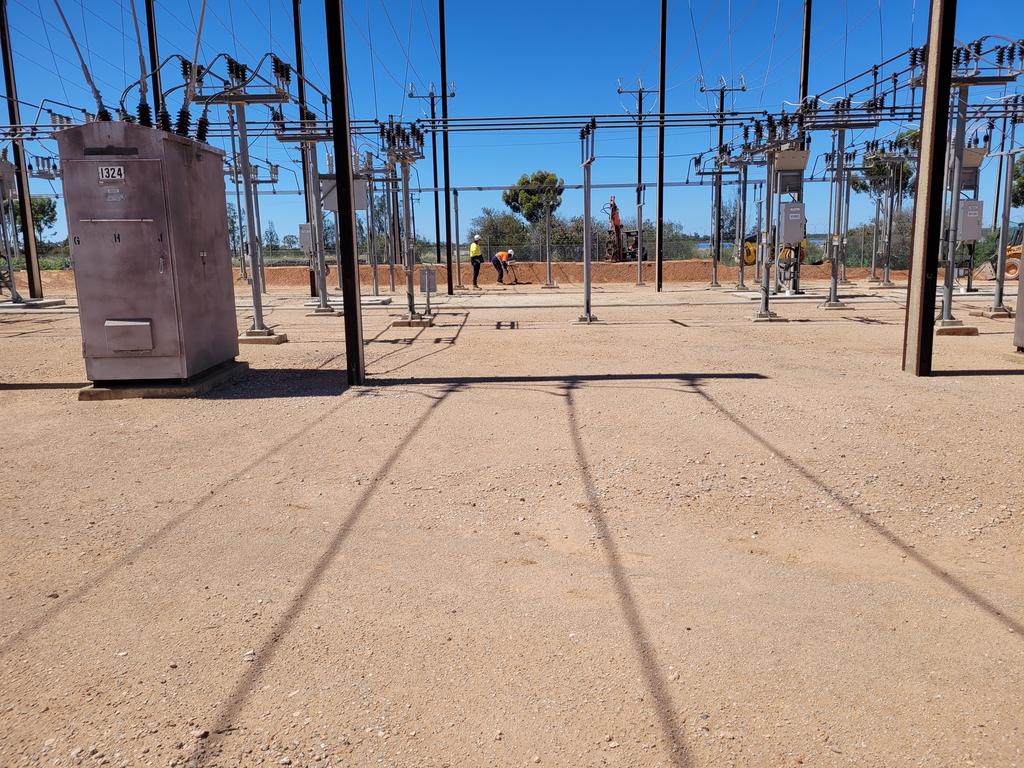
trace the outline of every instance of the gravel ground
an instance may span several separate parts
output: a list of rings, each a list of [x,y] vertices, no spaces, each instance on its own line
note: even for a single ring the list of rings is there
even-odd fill
[[[899,372],[903,312],[899,292],[853,299],[847,312],[823,312],[809,299],[777,303],[785,323],[752,324],[753,301],[730,293],[681,287],[659,296],[618,285],[595,294],[599,326],[575,325],[579,296],[529,287],[458,297],[429,329],[389,329],[397,305],[365,311],[370,386],[345,389],[341,319],[306,317],[296,296],[272,296],[269,316],[293,341],[280,347],[243,347],[252,374],[198,399],[79,403],[75,391],[84,377],[76,316],[68,311],[0,315],[0,407],[4,416],[0,537],[0,765],[223,766],[1019,766],[1024,764],[1024,493],[1020,477],[1022,355],[1013,354],[1011,322],[979,319],[980,337],[937,339],[937,368],[962,372],[918,381]],[[958,298],[957,312],[985,305],[985,297]]]

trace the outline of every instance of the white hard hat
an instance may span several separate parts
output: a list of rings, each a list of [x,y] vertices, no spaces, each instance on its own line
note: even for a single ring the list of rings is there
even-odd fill
[[[509,257],[514,256],[514,250],[510,248],[508,252]]]
[[[473,237],[474,241],[479,241],[481,240],[481,236],[478,234]]]

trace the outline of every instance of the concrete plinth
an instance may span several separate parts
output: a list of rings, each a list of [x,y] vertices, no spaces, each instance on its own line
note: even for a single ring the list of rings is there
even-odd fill
[[[434,316],[424,316],[414,317],[406,317],[396,320],[391,323],[391,327],[416,328],[432,327],[434,324]]]
[[[760,312],[756,312],[752,318],[753,322],[783,322],[784,320],[777,315],[777,313],[770,311],[766,313]]]
[[[572,324],[580,324],[589,325],[596,324],[601,322],[595,315],[591,314],[589,315],[583,314]]]
[[[963,321],[955,320],[936,320],[935,336],[977,336],[979,332],[977,327],[963,325]]]
[[[877,287],[884,288],[895,288],[897,284],[895,284],[890,281],[878,281]]]
[[[343,315],[344,312],[334,307],[323,308],[318,306],[311,312],[304,314],[308,317],[338,317]]]
[[[131,399],[178,398],[197,397],[228,381],[235,379],[249,370],[249,364],[232,360],[208,370],[185,382],[141,381],[95,383],[79,390],[78,399],[86,402]]]
[[[836,310],[851,309],[853,308],[841,301],[830,302],[832,301],[827,301],[817,307],[820,309],[825,310]]]
[[[1015,317],[1014,311],[1004,306],[997,309],[992,309],[976,311],[971,311],[969,316],[978,317],[984,317],[990,319],[1011,319]]]
[[[250,329],[240,334],[238,340],[239,344],[251,344],[274,345],[284,343],[288,341],[286,334],[278,333],[271,329],[267,329],[260,331]]]
[[[552,283],[553,284],[542,284],[540,287],[543,289],[556,289],[560,287],[556,284]]]

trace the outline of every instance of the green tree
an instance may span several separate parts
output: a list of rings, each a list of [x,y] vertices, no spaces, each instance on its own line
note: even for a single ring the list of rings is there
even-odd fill
[[[241,244],[237,208],[231,203],[227,203],[227,227],[230,247],[233,252],[237,252],[240,248]]]
[[[57,220],[57,206],[54,198],[44,197],[31,197],[30,204],[33,220],[33,227],[35,231],[37,241],[43,241],[45,233],[53,227]],[[20,217],[16,217],[16,225],[20,234]],[[16,198],[13,203],[17,207],[20,202]]]
[[[299,244],[297,236],[291,234],[285,235],[282,239],[282,246],[286,249],[293,250],[297,248]]]
[[[523,250],[529,241],[529,231],[522,221],[512,214],[506,214],[490,208],[483,208],[480,215],[471,221],[471,233],[480,235],[482,246],[490,253],[511,248]]]
[[[549,211],[553,213],[560,206],[565,182],[552,172],[540,170],[530,174],[523,174],[516,184],[503,193],[502,200],[513,212],[522,216],[531,225],[543,220]]]
[[[280,238],[273,221],[269,221],[263,235],[263,244],[271,253],[279,248],[281,243]]]
[[[1014,168],[1012,199],[1012,207],[1016,208],[1024,206],[1024,155],[1016,160]]]

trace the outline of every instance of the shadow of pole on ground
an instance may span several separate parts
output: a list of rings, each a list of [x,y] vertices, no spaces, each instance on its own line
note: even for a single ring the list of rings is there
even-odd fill
[[[646,686],[653,699],[655,712],[664,738],[667,743],[671,765],[677,768],[685,768],[690,764],[684,737],[666,681],[659,667],[655,648],[643,622],[616,544],[608,525],[598,489],[590,469],[590,465],[580,431],[574,394],[579,382],[569,382],[564,388],[570,436],[587,498],[589,514],[599,534],[615,592],[638,659]]]
[[[234,723],[266,670],[272,663],[282,641],[291,631],[336,557],[340,549],[366,510],[367,506],[402,455],[447,397],[461,388],[453,384],[434,397],[430,404],[380,466],[373,479],[360,494],[344,517],[327,546],[313,565],[286,609],[274,624],[256,653],[255,660],[239,678],[218,712],[213,716],[209,739],[199,743],[190,757],[183,762],[186,766],[202,766],[215,759],[224,737],[235,728]]]
[[[940,566],[925,556],[881,523],[855,507],[853,503],[764,437],[721,404],[698,384],[694,384],[694,390],[727,419],[765,449],[783,461],[787,466],[829,497],[858,520],[962,596],[986,613],[1004,624],[1016,634],[1017,640],[1024,641],[1024,624],[1007,614],[991,601],[950,574]]]

